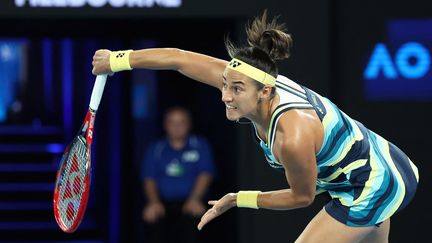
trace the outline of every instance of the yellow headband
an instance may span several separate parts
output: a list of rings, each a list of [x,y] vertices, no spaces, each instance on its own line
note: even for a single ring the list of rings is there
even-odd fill
[[[228,68],[239,72],[261,83],[265,85],[275,86],[276,78],[269,74],[244,62],[238,59],[234,58],[228,63]]]

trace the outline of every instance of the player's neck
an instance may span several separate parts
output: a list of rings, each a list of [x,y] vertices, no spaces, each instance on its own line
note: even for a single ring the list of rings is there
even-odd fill
[[[270,100],[262,104],[259,104],[259,108],[257,110],[257,114],[250,119],[254,122],[256,128],[260,131],[261,131],[261,134],[266,134],[268,130],[270,123],[272,112],[275,110],[279,103],[279,96],[277,95]]]

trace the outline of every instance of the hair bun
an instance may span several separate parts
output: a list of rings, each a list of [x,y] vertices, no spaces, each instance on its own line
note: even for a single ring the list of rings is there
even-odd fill
[[[247,39],[250,46],[261,49],[269,55],[272,59],[276,60],[281,59],[288,58],[290,54],[290,49],[292,45],[292,40],[291,35],[285,32],[286,30],[284,24],[277,24],[277,17],[272,20],[271,22],[267,22],[267,12],[266,9],[260,17],[256,17],[251,24],[246,27]]]

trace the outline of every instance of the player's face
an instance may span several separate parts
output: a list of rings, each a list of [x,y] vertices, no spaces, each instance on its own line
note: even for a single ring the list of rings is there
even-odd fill
[[[172,139],[185,139],[188,135],[190,128],[190,123],[188,115],[183,112],[184,111],[178,110],[174,110],[167,114],[167,115],[165,119],[165,129],[168,137]]]
[[[255,83],[256,82],[247,76],[241,73],[227,68],[224,73],[223,76],[222,101],[225,103],[226,109],[226,115],[229,120],[234,121],[239,119],[243,117],[249,117],[256,112],[257,108],[258,100],[258,96],[259,92]]]

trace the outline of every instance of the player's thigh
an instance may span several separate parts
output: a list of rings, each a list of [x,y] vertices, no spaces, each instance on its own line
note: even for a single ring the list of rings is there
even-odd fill
[[[359,242],[363,239],[369,234],[373,231],[375,226],[361,227],[351,227],[344,224],[331,217],[323,208],[311,221],[304,230],[301,234],[296,241],[296,243],[313,243],[317,242],[348,243],[354,243]]]
[[[388,219],[383,222],[383,223],[378,226],[380,227],[375,227],[373,231],[364,238],[361,242],[362,243],[388,243],[389,234],[390,228],[390,219]]]

